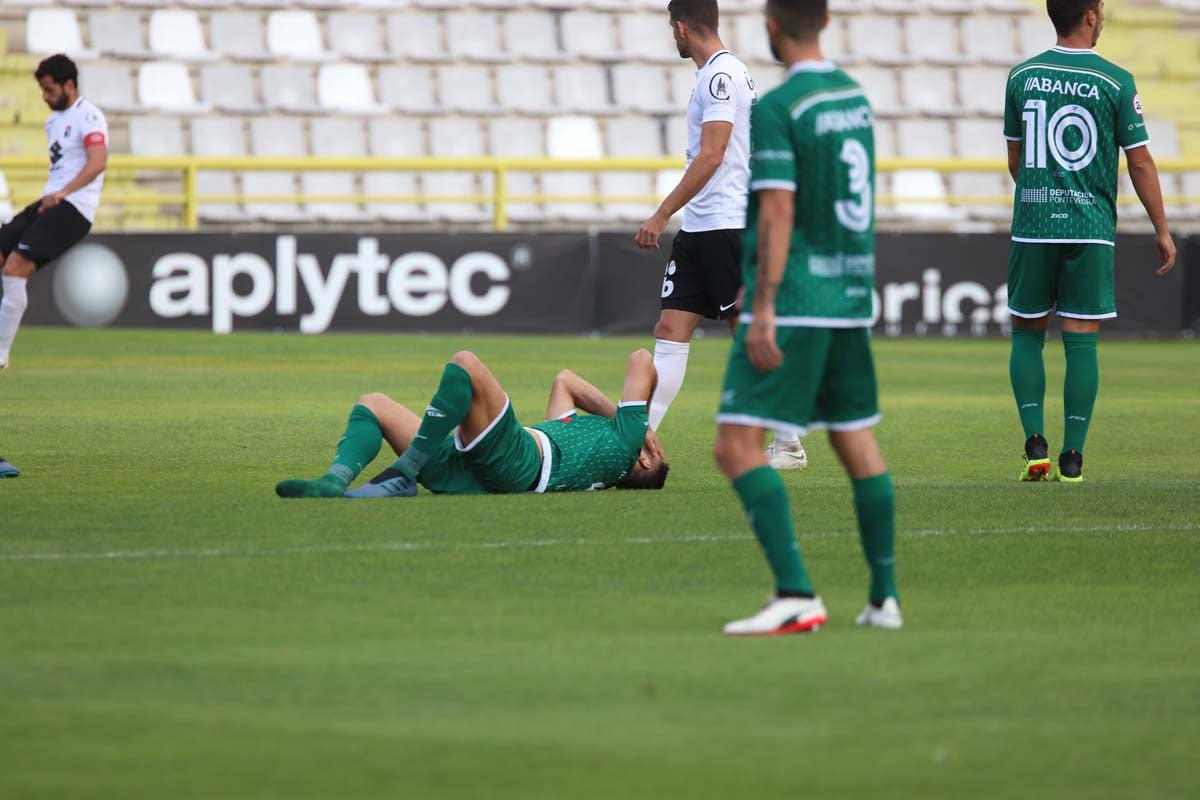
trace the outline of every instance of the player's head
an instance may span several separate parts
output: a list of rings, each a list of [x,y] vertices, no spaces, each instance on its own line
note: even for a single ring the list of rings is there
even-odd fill
[[[1047,12],[1060,38],[1065,38],[1082,31],[1090,33],[1090,45],[1094,47],[1099,38],[1104,23],[1103,0],[1047,0]]]
[[[57,54],[48,57],[39,63],[34,75],[42,91],[42,98],[53,111],[63,111],[74,102],[78,95],[78,72],[75,63],[65,55]]]
[[[615,484],[616,488],[627,489],[663,489],[670,467],[661,453],[657,453],[646,444],[643,444],[642,450],[630,471],[624,478]]]
[[[829,20],[827,0],[768,0],[766,6],[767,28],[772,54],[777,60],[784,61],[780,49],[781,39],[788,39],[798,44],[815,44]]]
[[[696,39],[704,40],[717,35],[719,20],[719,12],[716,0],[669,0],[668,9],[671,27],[680,57],[685,59],[692,58],[692,45]]]

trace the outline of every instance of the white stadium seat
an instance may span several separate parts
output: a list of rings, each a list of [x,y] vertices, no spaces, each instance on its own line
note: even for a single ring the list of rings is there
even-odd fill
[[[507,61],[508,57],[503,51],[500,44],[500,33],[496,15],[488,13],[463,13],[459,14],[448,14],[443,17],[447,45],[452,56],[462,60],[477,61]]]
[[[438,16],[433,14],[415,13],[388,15],[386,23],[388,49],[397,58],[413,61],[444,61],[450,59],[443,46],[442,33]]]
[[[239,119],[228,117],[197,117],[190,122],[191,152],[198,156],[240,157],[247,154],[243,122]]]
[[[261,86],[266,87],[263,99],[269,109],[301,113],[315,113],[320,110],[315,100],[311,68],[306,66],[291,66],[269,65],[262,68],[260,79]]]
[[[276,117],[258,117],[250,120],[250,132],[251,151],[255,156],[268,157],[301,157],[307,155],[306,141],[301,123],[296,118]],[[246,195],[296,195],[295,176],[288,172],[261,171],[247,171],[242,174],[242,184]],[[253,217],[274,222],[304,221],[312,216],[304,211],[296,203],[246,202],[246,211]]]
[[[562,116],[553,118],[549,121],[547,135],[547,151],[551,158],[583,159],[603,157],[603,147],[596,119],[589,117]],[[543,173],[542,180],[543,189],[546,194],[571,196],[592,195],[597,192],[593,174],[585,172],[556,171]],[[547,202],[547,215],[553,218],[571,221],[582,221],[596,218],[600,210],[595,203],[567,201]]]
[[[132,80],[129,69],[125,64],[81,64],[80,69],[80,83],[81,93],[100,108],[107,113],[120,113],[140,110],[140,106],[134,97]]]
[[[882,16],[866,15],[852,17],[847,20],[847,33],[850,50],[855,57],[863,61],[892,66],[910,63],[911,59],[903,50],[900,26],[891,18]]]
[[[570,65],[557,68],[553,71],[557,108],[561,111],[595,114],[611,113],[616,110],[609,99],[606,71],[603,67],[592,64]]]
[[[696,71],[680,65],[666,68],[670,85],[670,91],[672,106],[680,113],[684,113],[689,102],[696,83]],[[759,94],[760,98],[762,94],[761,88]]]
[[[426,156],[422,123],[414,119],[377,118],[368,121],[369,152],[376,157],[400,158]],[[414,196],[420,194],[417,176],[414,172],[399,172],[383,170],[372,170],[363,175],[363,192],[368,195]],[[366,208],[368,214],[393,222],[409,222],[428,219],[427,211],[418,203],[368,202]]]
[[[228,58],[257,61],[271,59],[266,51],[263,27],[259,15],[243,12],[215,11],[210,18],[210,38],[212,50]]]
[[[438,94],[443,110],[482,114],[498,112],[492,93],[491,80],[488,68],[480,66],[444,66],[438,68],[437,76]]]
[[[331,116],[321,116],[313,119],[310,126],[311,154],[317,157],[365,157],[367,153],[363,126],[357,119]]]
[[[545,155],[544,133],[540,121],[517,118],[504,118],[491,121],[488,127],[489,151],[491,155],[503,157],[540,157]],[[535,174],[525,171],[512,171],[507,174],[507,194],[512,195],[530,195],[539,192]],[[544,208],[538,203],[517,202],[506,205],[506,214],[513,222],[536,222],[545,219]]]
[[[840,65],[854,62],[855,58],[850,51],[847,39],[846,31],[843,21],[839,19],[831,19],[829,24],[820,36],[821,53],[828,59],[832,60]]]
[[[241,174],[241,181],[244,194],[248,196],[293,197],[298,193],[294,174],[289,172],[261,171],[248,171]],[[302,210],[298,204],[290,202],[261,201],[247,200],[245,207],[246,213],[256,219],[274,223],[290,223],[311,221],[311,216]]]
[[[935,67],[911,67],[901,71],[901,95],[904,105],[912,111],[921,113],[946,116],[958,114],[959,109],[953,79],[953,73],[950,69]]]
[[[452,157],[477,157],[484,152],[482,132],[478,123],[472,120],[450,119],[431,120],[429,133],[431,154],[435,156]],[[422,184],[429,195],[470,195],[489,191],[490,179],[477,179],[475,172],[427,172],[422,175]],[[452,222],[482,222],[490,219],[490,213],[482,204],[459,201],[432,201],[427,204],[428,211],[437,218]]]
[[[411,0],[358,0],[358,5],[364,8],[377,9],[384,11],[403,10],[411,6]]]
[[[959,70],[957,75],[959,87],[958,95],[960,109],[968,114],[1003,116],[1007,83],[1009,71],[1001,67],[967,67]]]
[[[963,198],[996,198],[996,202],[984,202],[959,207],[973,218],[1000,223],[1011,220],[1012,208],[999,200],[1012,195],[1012,185],[1007,177],[993,172],[955,172],[947,175],[950,194]]]
[[[932,170],[898,170],[892,174],[892,192],[897,202],[894,210],[899,216],[933,222],[951,222],[963,219],[966,215],[962,210],[953,208],[946,202],[947,196],[941,174]]]
[[[677,110],[667,95],[668,85],[663,68],[657,65],[627,64],[622,63],[611,67],[611,75],[614,98],[618,107],[623,110],[650,113],[666,113]]]
[[[559,48],[555,18],[548,12],[533,11],[508,13],[502,16],[505,49],[511,57],[528,60],[543,61],[557,61],[563,59],[563,54]]]
[[[961,158],[988,158],[1003,161],[1006,157],[1007,148],[1003,134],[1003,120],[994,117],[985,119],[969,119],[959,120],[954,123],[954,134],[956,154]]]
[[[954,155],[948,124],[941,120],[919,119],[908,118],[897,121],[897,132],[899,155],[908,158],[950,158]]]
[[[381,104],[394,110],[421,113],[436,113],[440,108],[435,95],[433,71],[429,66],[411,65],[398,67],[392,66],[380,67],[378,81]]]
[[[1011,17],[979,15],[971,15],[961,19],[961,32],[965,54],[973,61],[998,66],[1014,66],[1022,60],[1020,53],[1015,44],[1014,24]]]
[[[668,117],[665,126],[667,155],[684,160],[687,150],[688,144],[687,138],[688,134],[686,123],[682,117],[672,118]]]
[[[1056,35],[1054,27],[1048,18],[1039,14],[1019,18],[1017,22],[1017,48],[1020,60],[1022,60],[1045,51],[1054,46],[1056,42]]]
[[[53,8],[34,8],[29,11],[26,20],[26,48],[29,53],[40,54],[64,53],[75,59],[89,56],[90,52],[84,50],[81,32],[74,12],[68,10]]]
[[[967,61],[959,49],[958,28],[953,18],[948,16],[911,16],[904,20],[904,36],[906,52],[915,59],[933,64],[946,65],[957,65]]]
[[[609,157],[657,157],[663,155],[662,130],[658,120],[648,117],[617,117],[608,121],[605,126],[604,138],[606,152]]]
[[[760,14],[737,16],[733,22],[733,52],[746,63],[750,64],[754,62],[773,63],[774,59],[771,52],[764,21]]]
[[[383,43],[383,29],[377,16],[371,14],[353,13],[335,13],[328,16],[329,49],[343,58],[361,61],[388,61],[392,58],[387,52]]]
[[[232,172],[202,170],[197,173],[196,182],[196,190],[199,195],[233,196],[239,194],[235,176]],[[197,205],[197,213],[202,221],[217,223],[233,223],[245,221],[247,215],[236,203],[224,202],[206,203],[202,202]]]
[[[185,113],[197,113],[207,109],[197,102],[188,70],[184,64],[171,62],[148,62],[141,65],[138,72],[138,96],[140,104],[148,109],[152,109]]]
[[[567,53],[583,59],[616,60],[617,56],[616,51],[612,15],[587,11],[570,11],[563,14],[560,18],[561,40]]]
[[[256,95],[252,71],[250,67],[242,64],[212,64],[203,66],[199,72],[200,94],[203,102],[220,111],[239,113],[252,113],[264,110],[263,104]]]
[[[891,158],[897,156],[894,127],[890,121],[876,119],[873,126],[875,158]]]
[[[356,197],[360,194],[355,173],[332,171],[308,171],[300,173],[300,187],[302,195],[311,196],[345,196]],[[304,204],[304,209],[307,214],[327,222],[359,222],[368,219],[368,214],[359,203],[316,200]]]
[[[324,64],[319,68],[317,78],[317,90],[318,102],[324,109],[342,113],[356,113],[363,114],[380,113],[385,109],[376,102],[369,74],[362,64]]]
[[[329,57],[322,43],[320,27],[316,15],[310,11],[289,10],[271,12],[267,24],[267,47],[269,52],[276,57],[312,61],[323,60]]]
[[[666,15],[661,13],[652,14],[626,13],[618,15],[618,25],[621,45],[620,49],[625,58],[654,61],[677,61],[679,56]]]
[[[167,10],[157,9],[151,13],[149,24],[149,47],[157,56],[185,60],[210,60],[216,57],[206,46],[198,15],[193,10]]]
[[[551,89],[549,77],[545,67],[533,65],[521,65],[512,64],[499,67],[496,73],[496,84],[500,107],[505,111],[532,114],[550,114],[555,110],[551,101]]]
[[[131,154],[139,156],[172,156],[185,155],[187,151],[184,145],[182,127],[179,119],[174,117],[133,116],[129,118],[129,144]]]
[[[856,67],[850,71],[850,75],[861,85],[875,114],[882,116],[891,116],[903,114],[906,110],[900,100],[896,85],[895,70],[875,67]]]
[[[254,117],[250,121],[250,129],[251,153],[256,156],[279,157],[299,157],[307,155],[306,138],[302,123],[298,118],[284,117],[264,117]]]
[[[1166,158],[1176,158],[1182,156],[1177,128],[1174,124],[1162,119],[1151,117],[1145,117],[1145,123],[1151,139],[1151,147],[1155,156]]]
[[[88,17],[88,31],[92,49],[103,55],[108,55],[129,59],[151,59],[153,55],[145,46],[141,23],[136,12],[124,10],[101,10],[92,12]]]
[[[368,120],[368,141],[370,153],[375,156],[396,158],[419,157],[427,155],[427,150],[424,143],[425,139],[421,121],[409,118],[385,118]]]

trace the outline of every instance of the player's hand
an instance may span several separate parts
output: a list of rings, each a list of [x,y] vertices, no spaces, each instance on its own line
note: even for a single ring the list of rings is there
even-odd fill
[[[39,209],[39,213],[42,213],[57,206],[65,200],[65,194],[61,192],[56,192],[43,197]]]
[[[648,452],[660,460],[665,460],[665,455],[660,441],[656,434],[653,430],[647,429],[644,445]]]
[[[1177,253],[1176,247],[1172,237],[1168,231],[1156,234],[1155,245],[1159,255],[1161,266],[1155,273],[1159,276],[1163,276],[1172,270],[1175,265]]]
[[[657,212],[640,227],[635,237],[635,242],[640,249],[659,249],[659,238],[669,223],[669,218],[664,218]]]
[[[778,348],[776,338],[776,323],[774,311],[762,312],[756,309],[745,340],[748,356],[753,366],[760,372],[769,372],[783,365],[783,352]]]

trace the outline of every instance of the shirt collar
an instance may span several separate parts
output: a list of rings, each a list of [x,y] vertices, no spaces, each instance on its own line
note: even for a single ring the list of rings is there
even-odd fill
[[[788,77],[801,72],[830,72],[837,68],[834,62],[828,59],[814,60],[805,60],[794,63],[789,66],[787,73]]]
[[[1068,54],[1095,54],[1094,49],[1088,48],[1084,49],[1076,48],[1069,48],[1056,45],[1051,49],[1057,52]]]
[[[705,63],[704,67],[702,69],[707,67],[713,63],[713,61],[723,54],[730,53],[729,49],[722,49],[713,54]]]

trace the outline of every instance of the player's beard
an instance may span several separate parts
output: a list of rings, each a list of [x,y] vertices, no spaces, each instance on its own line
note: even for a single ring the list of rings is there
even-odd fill
[[[70,105],[68,96],[67,96],[64,91],[54,103],[48,104],[53,111],[60,112],[66,110]]]

